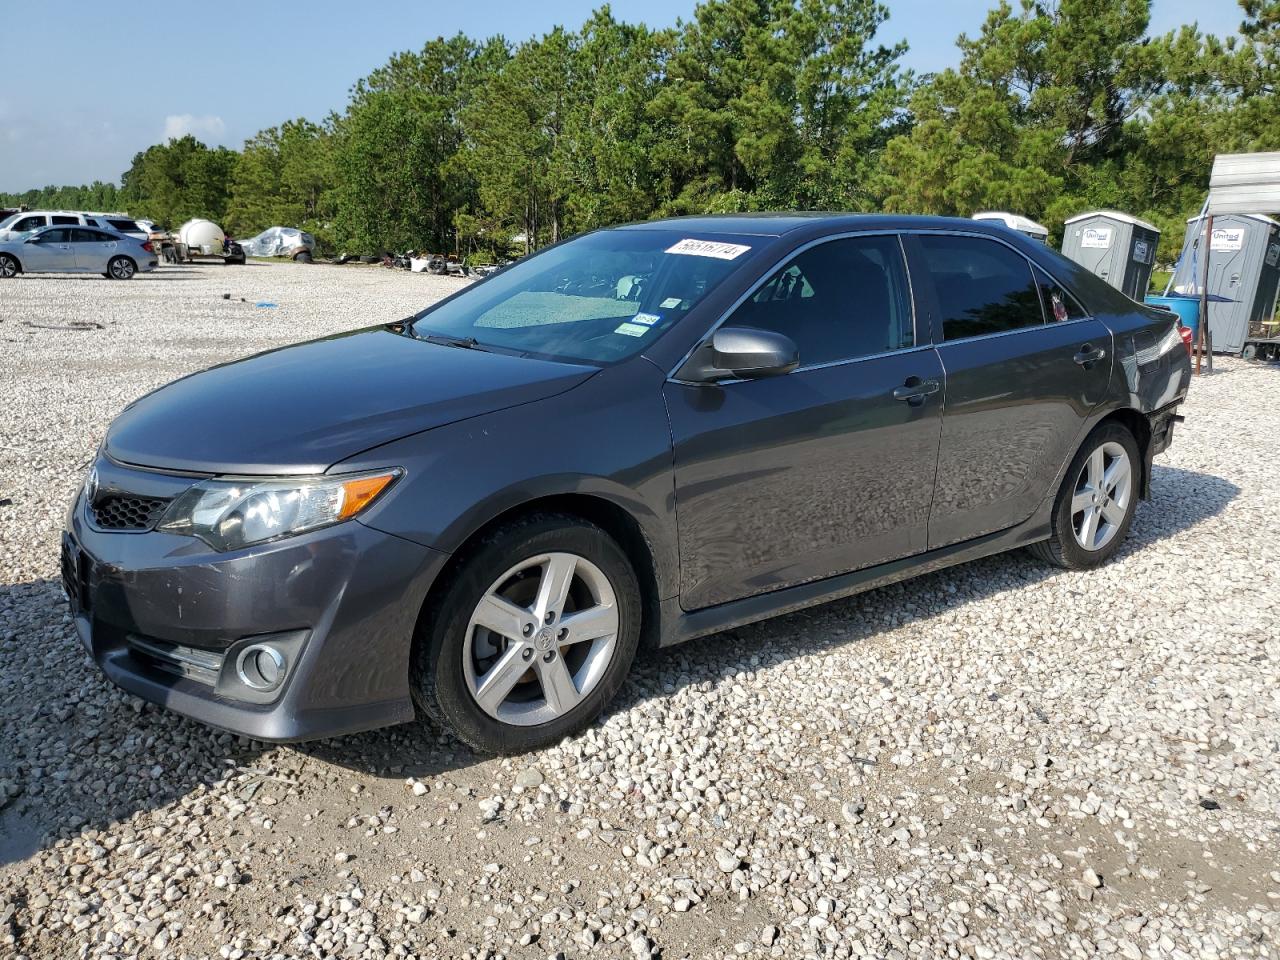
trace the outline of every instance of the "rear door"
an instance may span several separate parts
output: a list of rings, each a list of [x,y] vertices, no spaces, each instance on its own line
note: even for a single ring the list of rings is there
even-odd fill
[[[1011,527],[1029,518],[1053,487],[1058,472],[1079,444],[1087,416],[1106,395],[1112,363],[1112,338],[1108,327],[1086,313],[1076,300],[1048,274],[1006,243],[984,236],[922,233],[911,239],[923,268],[920,281],[934,301],[934,336],[946,377],[937,480],[929,523],[930,550]]]
[[[105,272],[110,258],[117,248],[117,242],[111,235],[99,230],[84,228],[71,228],[71,238],[77,269],[88,272]]]
[[[917,341],[911,292],[899,236],[886,234],[826,239],[803,249],[763,280],[724,321],[725,326],[774,330],[797,343],[801,367],[784,376],[708,384],[669,381],[664,389],[673,434],[677,516],[682,578],[681,601],[686,610],[706,607],[922,552],[925,548],[939,437],[942,370],[926,330]]]

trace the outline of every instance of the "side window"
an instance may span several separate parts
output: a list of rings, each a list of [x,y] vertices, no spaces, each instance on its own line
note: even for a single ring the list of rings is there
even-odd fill
[[[81,222],[77,216],[63,215],[53,215],[50,222],[55,225],[77,225]]]
[[[70,231],[72,243],[89,243],[100,242],[105,238],[99,231],[89,229],[79,228]]]
[[[125,219],[112,219],[107,221],[110,227],[120,232],[136,232],[140,229],[134,221]]]
[[[39,215],[22,218],[12,225],[11,229],[16,232],[22,232],[34,230],[47,225],[45,218],[46,217]]]
[[[948,341],[1042,325],[1044,321],[1039,292],[1027,260],[999,242],[985,238],[923,234],[919,237],[933,281],[943,324],[944,339]]]
[[[1039,266],[1034,266],[1033,271],[1041,292],[1045,316],[1049,322],[1060,322],[1086,318],[1088,314],[1073,297],[1044,271]]]
[[[39,235],[42,243],[51,244],[58,244],[70,242],[68,238],[70,231],[66,229],[50,229]]]
[[[881,353],[914,345],[914,327],[909,288],[901,245],[896,235],[838,239],[821,243],[803,252],[775,273],[725,321],[727,325],[769,330],[785,334],[796,343],[802,367]]]
[[[86,218],[85,222],[87,226],[95,227],[99,226],[98,222],[92,218]]]

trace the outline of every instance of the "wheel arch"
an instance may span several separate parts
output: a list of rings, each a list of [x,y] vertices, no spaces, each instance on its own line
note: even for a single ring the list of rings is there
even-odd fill
[[[422,604],[418,619],[429,615],[435,603],[452,582],[458,571],[474,552],[476,545],[495,530],[531,516],[554,514],[572,516],[599,526],[615,540],[632,563],[641,594],[642,616],[640,641],[642,649],[656,649],[661,635],[660,612],[661,592],[653,547],[641,523],[632,512],[613,500],[593,493],[572,492],[547,494],[524,501],[499,512],[471,530],[451,556],[430,588]]]
[[[1139,449],[1140,461],[1139,493],[1142,500],[1150,499],[1150,487],[1152,467],[1152,452],[1151,448],[1152,430],[1150,421],[1144,413],[1132,408],[1121,408],[1112,411],[1100,419],[1093,428],[1109,423],[1116,423],[1124,427],[1132,434]]]

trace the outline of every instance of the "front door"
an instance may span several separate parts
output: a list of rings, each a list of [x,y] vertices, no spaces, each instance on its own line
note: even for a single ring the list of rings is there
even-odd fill
[[[1106,397],[1114,354],[1110,329],[1089,315],[1069,293],[1020,253],[994,238],[924,233],[908,241],[918,245],[924,275],[919,281],[933,293],[938,321],[933,327],[947,380],[936,486],[929,524],[930,550],[1011,527],[1029,518],[1045,497],[1053,494],[1057,474],[1081,441],[1087,416]]]
[[[900,240],[894,234],[831,239],[806,248],[768,278],[726,319],[725,326],[775,330],[792,338],[798,346],[801,367],[785,376],[714,384],[666,383],[665,392],[674,441],[676,505],[682,576],[681,602],[685,609],[699,609],[924,551],[940,429],[942,367],[925,331],[917,343],[913,307]]]
[[[23,265],[24,270],[32,272],[69,272],[75,270],[75,258],[70,242],[69,228],[59,227],[44,231],[24,244],[19,255]]]

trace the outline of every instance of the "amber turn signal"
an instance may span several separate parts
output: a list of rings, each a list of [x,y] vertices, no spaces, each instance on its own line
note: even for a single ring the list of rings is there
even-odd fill
[[[397,474],[394,472],[371,477],[363,477],[345,482],[342,486],[343,492],[343,499],[338,519],[344,520],[356,515],[372,502],[395,478]]]

